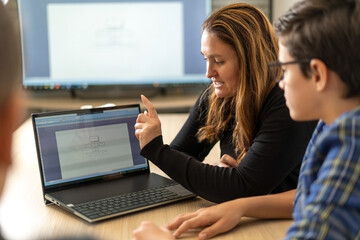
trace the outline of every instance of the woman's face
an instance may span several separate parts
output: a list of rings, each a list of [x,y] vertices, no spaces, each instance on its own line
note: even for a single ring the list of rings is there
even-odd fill
[[[239,68],[238,59],[235,50],[229,45],[225,43],[213,34],[206,31],[204,31],[202,35],[201,44],[201,52],[207,62],[207,69],[206,76],[212,80],[216,95],[221,98],[227,97],[231,97],[235,95],[237,90],[237,85],[239,77]]]

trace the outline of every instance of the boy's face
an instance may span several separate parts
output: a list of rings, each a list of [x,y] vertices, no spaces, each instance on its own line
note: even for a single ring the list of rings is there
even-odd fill
[[[310,78],[305,77],[301,71],[299,64],[295,63],[295,64],[282,65],[282,69],[284,70],[284,76],[283,80],[279,82],[280,88],[284,90],[284,95],[286,99],[286,104],[289,109],[291,118],[294,120],[300,121],[313,120],[317,105],[316,98],[316,93],[311,80],[311,76]],[[296,60],[290,55],[286,46],[284,46],[279,40],[279,62],[284,63]]]

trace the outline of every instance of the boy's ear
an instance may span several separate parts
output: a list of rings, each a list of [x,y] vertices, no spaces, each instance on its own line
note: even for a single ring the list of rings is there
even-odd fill
[[[11,165],[12,139],[12,135],[19,123],[19,118],[22,107],[21,104],[21,97],[14,93],[4,104],[1,108],[0,111],[0,165]]]
[[[321,60],[317,59],[313,59],[310,61],[311,75],[312,73],[311,77],[314,83],[317,90],[318,91],[324,91],[328,83],[328,69],[324,62]]]

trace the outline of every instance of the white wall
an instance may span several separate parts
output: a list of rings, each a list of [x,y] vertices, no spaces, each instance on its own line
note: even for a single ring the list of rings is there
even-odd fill
[[[273,0],[273,13],[272,17],[274,22],[277,19],[287,11],[294,3],[298,1],[299,0]]]
[[[258,7],[267,15],[269,15],[270,4],[269,6],[270,1],[268,0],[212,0],[212,6],[213,10],[215,10],[223,6],[231,3],[240,2],[246,2]],[[273,21],[274,21],[286,12],[295,2],[300,1],[298,0],[273,0],[273,8],[272,17]]]
[[[212,0],[212,9],[215,10],[225,5],[227,5],[233,3],[241,2],[242,3],[248,3],[253,5],[259,8],[268,16],[269,16],[270,2],[269,0]]]

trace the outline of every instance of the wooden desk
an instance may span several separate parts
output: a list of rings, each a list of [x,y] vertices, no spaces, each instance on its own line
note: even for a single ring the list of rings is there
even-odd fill
[[[131,214],[94,224],[89,224],[76,217],[71,215],[55,206],[47,206],[43,203],[42,198],[39,173],[31,121],[27,120],[14,134],[14,141],[13,152],[14,162],[11,171],[8,176],[8,181],[4,191],[0,206],[0,225],[4,236],[10,239],[32,239],[55,238],[61,236],[81,236],[85,234],[92,236],[98,239],[119,239],[124,240],[132,238],[132,231],[137,228],[142,220],[150,220],[160,225],[165,225],[172,219],[181,213],[194,211],[202,207],[206,207],[213,204],[200,198],[197,198],[137,213]],[[288,227],[292,221],[288,220],[260,220],[248,218],[244,218],[240,225],[232,231],[213,239],[279,239],[284,236]],[[169,114],[167,115],[160,115],[163,125],[164,141],[169,143],[187,117],[187,114]],[[197,235],[198,231],[192,231],[185,234],[181,239],[197,239]],[[219,155],[218,148],[210,154],[210,157],[216,159]],[[160,173],[160,170],[153,166],[152,171]]]

